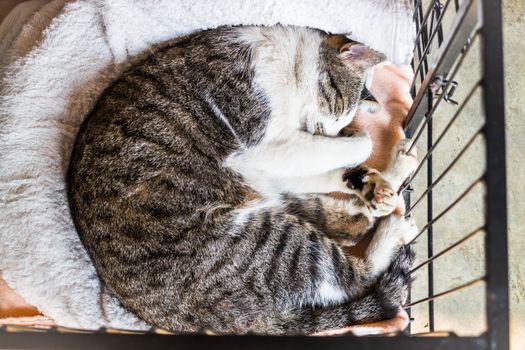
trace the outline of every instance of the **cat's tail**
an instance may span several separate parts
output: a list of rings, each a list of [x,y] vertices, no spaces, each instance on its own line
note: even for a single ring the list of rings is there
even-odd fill
[[[380,321],[394,318],[398,313],[400,308],[406,300],[408,293],[408,287],[412,280],[409,274],[414,258],[414,251],[408,246],[403,246],[399,251],[389,268],[379,279],[377,283],[371,291],[360,299],[341,305],[316,309],[304,309],[300,311],[297,320],[301,324],[296,324],[301,331],[310,334],[326,330],[347,327],[353,325]],[[284,329],[284,333],[297,333],[292,329]],[[294,322],[288,323],[289,326],[294,327]]]

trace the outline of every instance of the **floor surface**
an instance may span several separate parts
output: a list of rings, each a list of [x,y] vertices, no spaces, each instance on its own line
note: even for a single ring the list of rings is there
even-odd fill
[[[525,246],[525,230],[523,224],[525,213],[523,200],[525,193],[523,167],[525,148],[525,43],[522,37],[525,27],[525,2],[521,0],[503,0],[505,80],[508,215],[511,334],[511,349],[525,349]],[[486,328],[484,311],[485,297],[483,285],[479,285],[434,301],[435,330],[454,331],[461,335],[474,335],[482,333]],[[480,231],[458,247],[434,261],[434,295],[484,275],[484,232]],[[462,202],[449,212],[433,226],[433,251],[434,255],[484,224],[484,189],[483,184],[477,184]],[[484,155],[484,142],[482,137],[477,137],[464,155],[434,189],[432,202],[435,216],[445,209],[451,203],[483,173]],[[481,90],[475,88],[471,99],[433,154],[433,168],[432,181],[436,181],[451,161],[468,141],[479,129],[483,122],[481,104]],[[480,78],[479,41],[473,45],[456,79],[459,84],[454,98],[461,104]],[[433,117],[433,138],[437,138],[458,108],[444,103]],[[429,332],[428,304],[424,303],[413,308],[412,332]],[[428,268],[422,268],[416,272],[416,279],[412,301],[428,296]],[[415,189],[414,200],[421,196],[427,185],[427,168],[425,165],[414,184]],[[428,198],[424,198],[416,208],[415,214],[418,224],[421,228],[428,220],[426,208]],[[417,242],[418,262],[425,261],[428,252],[427,237],[424,233]],[[427,133],[417,144],[421,155],[426,152]],[[445,19],[445,29],[452,19]]]

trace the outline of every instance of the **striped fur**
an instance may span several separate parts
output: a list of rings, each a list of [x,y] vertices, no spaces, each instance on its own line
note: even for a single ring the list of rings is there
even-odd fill
[[[360,164],[371,152],[371,142],[367,134],[333,138],[354,116],[369,68],[383,59],[382,55],[342,37],[329,35],[312,29],[276,26],[223,28],[200,32],[167,44],[128,71],[106,91],[82,127],[73,152],[68,177],[70,204],[76,227],[102,281],[115,292],[125,306],[151,324],[169,329],[194,331],[205,327],[224,332],[305,333],[391,317],[404,300],[407,286],[406,274],[413,257],[408,249],[400,249],[399,236],[415,228],[403,218],[390,216],[378,225],[373,242],[364,259],[346,255],[341,247],[353,244],[376,223],[376,218],[391,213],[388,207],[397,197],[387,181],[363,171],[364,187],[351,189],[342,178],[348,168]],[[410,169],[406,148],[400,147],[391,168],[391,182],[402,181]],[[349,200],[337,200],[323,193],[342,191],[351,195]],[[399,256],[385,273],[398,250]]]

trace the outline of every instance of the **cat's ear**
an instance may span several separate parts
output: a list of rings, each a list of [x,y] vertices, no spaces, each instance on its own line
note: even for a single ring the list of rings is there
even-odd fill
[[[368,46],[358,43],[353,42],[349,42],[341,46],[339,55],[338,56],[343,62],[351,64],[355,64],[368,68],[380,63],[386,60],[386,56],[383,54],[368,47]]]

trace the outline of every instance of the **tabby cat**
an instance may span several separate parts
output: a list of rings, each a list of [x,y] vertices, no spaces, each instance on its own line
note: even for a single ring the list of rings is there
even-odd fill
[[[408,282],[407,272],[414,257],[408,248],[402,248],[402,238],[416,233],[412,220],[392,215],[375,222],[392,212],[397,202],[396,191],[416,165],[414,155],[407,152],[409,141],[402,141],[394,153],[391,167],[383,174],[358,167],[372,152],[371,138],[361,131],[350,136],[339,134],[363,103],[360,98],[371,67],[384,60],[384,56],[361,44],[313,29],[287,26],[255,27],[225,27],[196,33],[166,44],[122,75],[103,95],[81,128],[72,155],[68,177],[69,200],[75,225],[103,283],[116,294],[123,304],[150,324],[168,329],[190,331],[207,328],[222,332],[280,334],[307,333],[393,317],[404,301]],[[363,259],[346,254],[343,247],[354,244],[373,226],[376,233]],[[336,200],[327,193],[337,191],[349,194],[346,200]]]

